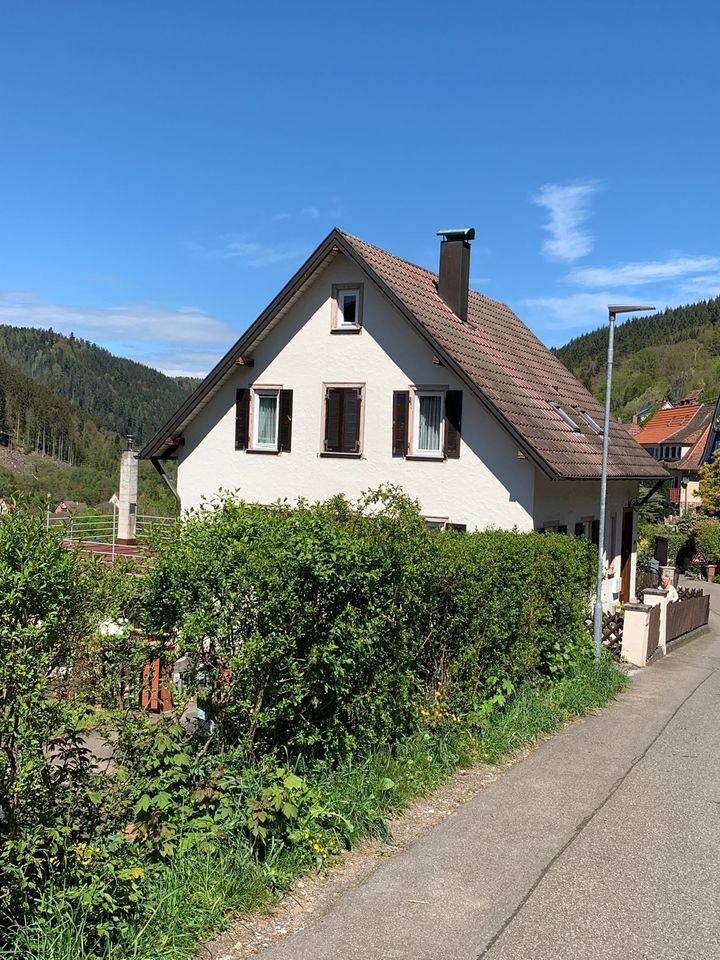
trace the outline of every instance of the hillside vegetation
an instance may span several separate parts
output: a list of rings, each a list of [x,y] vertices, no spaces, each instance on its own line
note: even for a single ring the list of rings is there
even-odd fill
[[[120,451],[126,447],[122,434],[143,428],[149,436],[184,398],[195,383],[187,378],[182,385],[158,372],[115,357],[94,345],[44,331],[0,327],[0,334],[21,354],[38,376],[29,376],[7,360],[7,350],[0,360],[0,431],[9,435],[11,447],[0,447],[0,497],[23,495],[47,497],[54,503],[67,499],[108,510],[108,500],[117,489]],[[142,461],[139,473],[139,508],[141,513],[172,515],[175,510],[174,500],[152,467]],[[75,381],[81,385],[85,402],[97,412],[84,408],[40,382],[44,374],[53,382],[63,383],[72,394]],[[132,410],[137,386],[141,415],[134,419]],[[150,420],[152,410],[158,410],[158,420]],[[37,344],[37,354],[31,356],[32,343]],[[89,375],[82,376],[87,359]],[[110,404],[117,402],[120,409],[116,412]],[[117,376],[130,376],[117,382]]]
[[[691,390],[700,389],[702,399],[714,401],[720,393],[720,297],[690,305],[666,310],[655,315],[628,320],[617,327],[615,342],[615,364],[612,402],[614,413],[623,419],[629,419],[635,411],[646,403],[657,404],[667,397],[673,401],[679,400]],[[607,326],[578,337],[555,351],[560,360],[600,399],[604,400]]]
[[[53,331],[0,325],[0,357],[32,379],[91,415],[97,425],[122,436],[132,434],[141,442],[149,438],[169,417],[200,381],[193,378],[185,377],[175,379],[134,361],[113,356],[110,352],[86,340],[64,336]]]

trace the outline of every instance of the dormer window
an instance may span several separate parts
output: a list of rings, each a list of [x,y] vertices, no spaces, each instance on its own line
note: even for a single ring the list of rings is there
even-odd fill
[[[342,284],[333,286],[332,317],[332,332],[359,333],[362,326],[363,294],[363,285]]]

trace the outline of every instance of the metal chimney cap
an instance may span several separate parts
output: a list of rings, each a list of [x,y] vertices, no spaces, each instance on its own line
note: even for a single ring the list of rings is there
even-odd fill
[[[448,229],[438,230],[436,235],[443,237],[444,240],[462,240],[469,241],[475,239],[475,228],[458,228],[454,229]]]
[[[126,439],[127,445],[127,450],[131,451],[134,450],[134,445],[135,439],[134,435],[127,435]]]

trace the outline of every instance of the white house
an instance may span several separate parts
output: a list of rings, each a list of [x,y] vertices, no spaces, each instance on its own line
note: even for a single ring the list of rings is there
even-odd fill
[[[471,230],[442,232],[439,276],[334,229],[171,419],[139,452],[163,473],[163,460],[178,460],[177,496],[183,509],[193,508],[222,488],[234,490],[247,501],[270,503],[282,498],[326,499],[340,491],[351,498],[382,483],[398,484],[419,503],[429,523],[471,530],[492,527],[534,529],[597,537],[603,413],[601,406],[506,306],[468,289]],[[640,481],[667,477],[665,471],[614,421],[610,429],[606,544],[610,561],[622,571],[624,597],[634,593],[634,506]]]

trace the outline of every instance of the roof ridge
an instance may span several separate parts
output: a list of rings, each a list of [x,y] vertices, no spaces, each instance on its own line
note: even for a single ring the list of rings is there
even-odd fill
[[[414,268],[427,274],[437,281],[439,277],[438,273],[431,270],[406,258],[397,255],[385,249],[362,238],[349,233],[339,228],[336,228],[339,233],[348,240],[357,242],[371,248],[388,257],[398,262]],[[513,313],[512,308],[503,301],[498,300],[491,297],[479,290],[469,287],[469,293],[476,295],[489,303],[496,304]]]

